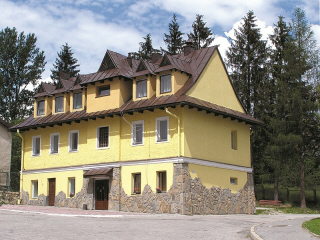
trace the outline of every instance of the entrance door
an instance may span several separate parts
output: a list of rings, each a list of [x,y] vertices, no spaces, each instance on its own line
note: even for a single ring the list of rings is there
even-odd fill
[[[55,202],[55,179],[49,179],[49,206],[54,206]]]
[[[108,201],[109,185],[109,181],[107,180],[96,180],[95,183],[95,209],[98,210],[108,210]]]

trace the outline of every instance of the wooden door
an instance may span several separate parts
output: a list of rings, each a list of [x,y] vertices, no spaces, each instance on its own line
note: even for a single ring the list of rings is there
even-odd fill
[[[49,206],[54,206],[55,202],[55,179],[49,179]]]
[[[108,210],[108,198],[109,188],[109,184],[108,180],[96,180],[95,183],[95,209],[98,210]]]

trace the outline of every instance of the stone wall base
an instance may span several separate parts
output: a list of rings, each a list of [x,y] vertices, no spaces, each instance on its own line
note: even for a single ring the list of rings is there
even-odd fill
[[[6,204],[10,204],[14,205],[17,204],[20,196],[19,192],[2,191],[0,191],[0,206],[2,203]]]

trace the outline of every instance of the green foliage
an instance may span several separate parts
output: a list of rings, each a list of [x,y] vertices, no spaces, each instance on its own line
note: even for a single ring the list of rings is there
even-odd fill
[[[61,51],[57,53],[58,55],[53,65],[53,69],[51,69],[51,76],[50,74],[51,79],[55,81],[56,84],[59,79],[60,79],[59,72],[62,71],[66,73],[70,74],[70,77],[73,77],[77,75],[80,71],[80,70],[76,69],[81,65],[77,64],[78,60],[72,56],[74,53],[71,47],[67,43],[61,47]]]
[[[37,39],[33,33],[26,35],[22,31],[19,35],[15,27],[11,29],[7,27],[0,32],[0,112],[0,116],[8,122],[23,118],[31,114],[33,110],[32,108],[33,102],[32,98],[33,96],[33,91],[27,89],[31,86],[35,87],[40,78],[46,64],[45,59],[44,52],[39,50],[36,46]]]
[[[152,53],[158,52],[159,53],[161,52],[157,49],[154,49],[152,45],[152,43],[151,34],[149,33],[144,37],[142,38],[146,41],[139,43],[140,47],[138,52],[131,52],[130,54],[132,58],[140,60],[141,59],[150,60],[152,57]]]
[[[203,15],[196,14],[196,20],[193,22],[192,27],[193,31],[188,34],[188,38],[193,42],[193,45],[195,49],[199,49],[207,47],[213,42],[214,38],[213,34],[210,28],[208,27],[206,27],[206,22],[203,21]]]
[[[172,55],[174,55],[180,53],[182,48],[183,42],[183,37],[182,39],[183,34],[179,29],[179,25],[176,18],[176,16],[174,13],[171,23],[169,23],[169,34],[164,34],[164,41],[167,46],[167,52]]]
[[[317,219],[314,219],[307,221],[302,224],[303,227],[307,229],[311,232],[315,234],[320,236],[320,218],[315,218]]]

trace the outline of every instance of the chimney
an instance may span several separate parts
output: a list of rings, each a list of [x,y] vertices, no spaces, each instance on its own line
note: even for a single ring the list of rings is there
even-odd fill
[[[158,59],[162,57],[163,56],[159,53],[156,52],[152,53],[151,62],[152,63],[156,63]]]
[[[68,73],[67,73],[62,70],[60,70],[59,73],[59,78],[62,79],[66,80],[70,79],[70,75],[72,74]]]
[[[188,39],[185,43],[183,47],[184,49],[184,55],[186,56],[190,54],[190,53],[194,51],[193,43],[192,43],[191,39]]]
[[[128,53],[127,62],[132,69],[132,60],[131,53]]]

